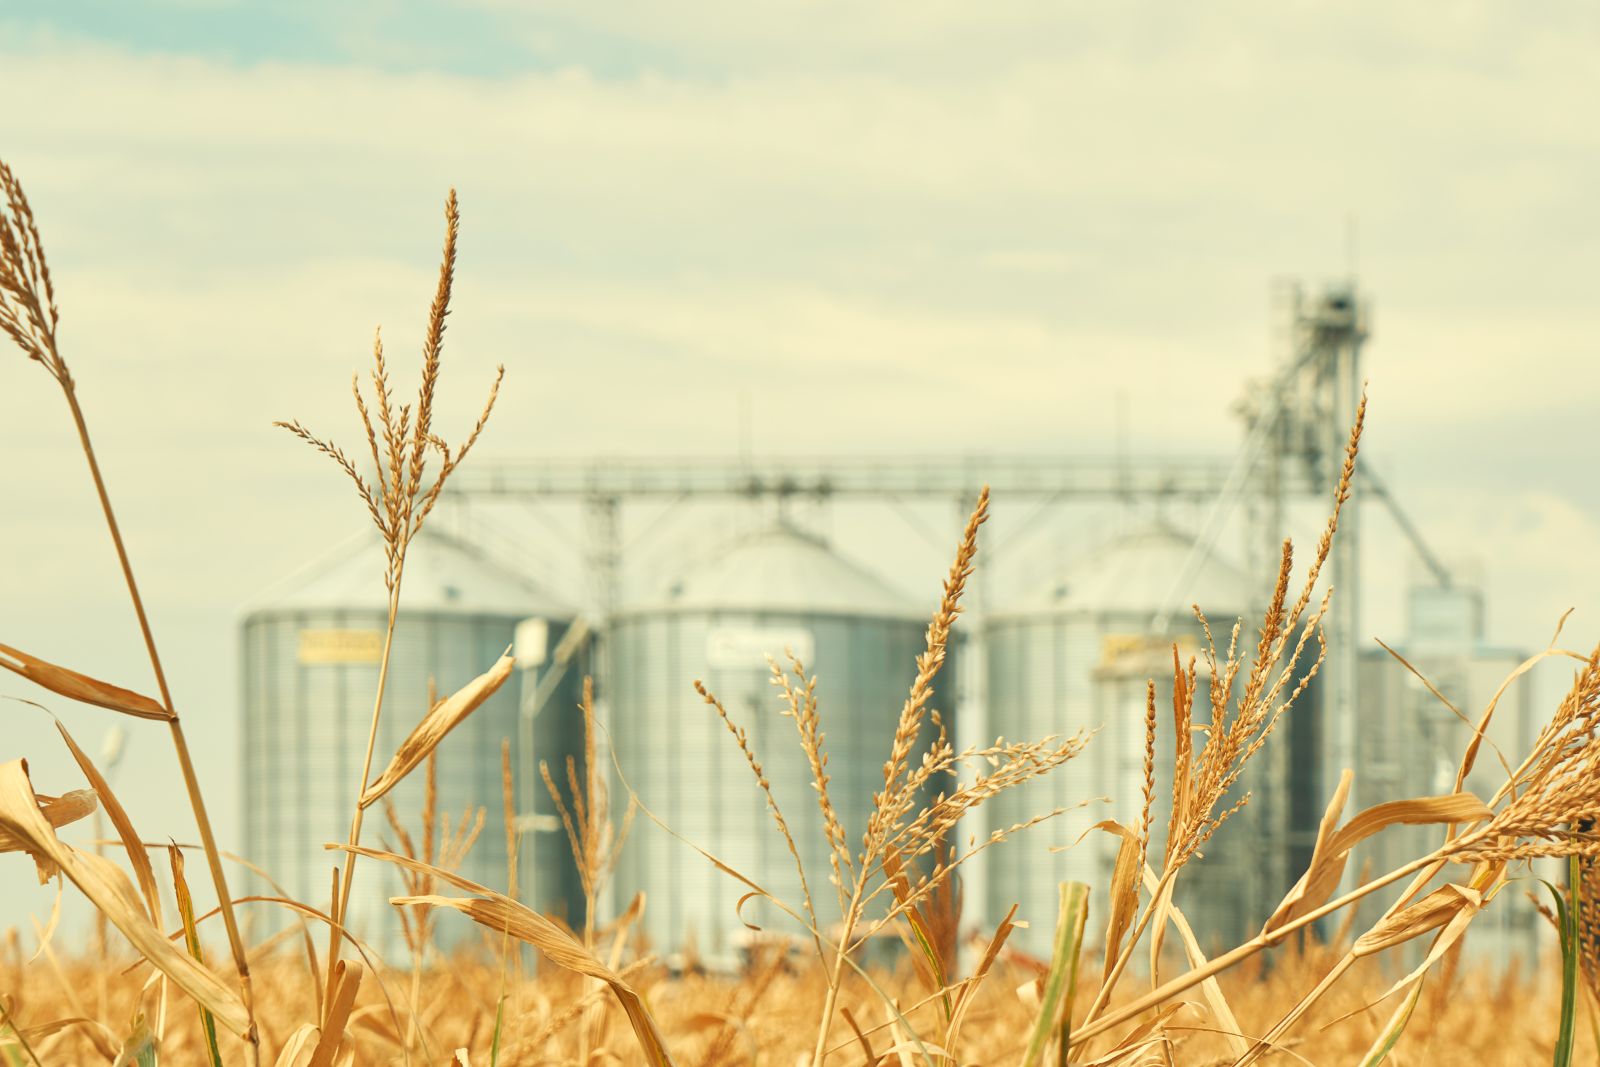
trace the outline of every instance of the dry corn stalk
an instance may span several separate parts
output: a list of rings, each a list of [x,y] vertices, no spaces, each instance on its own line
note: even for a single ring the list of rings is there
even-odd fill
[[[76,382],[57,344],[58,313],[51,275],[34,214],[19,181],[4,162],[0,160],[0,191],[6,202],[0,213],[0,328],[31,361],[39,363],[59,386],[68,406],[112,542],[160,695],[160,704],[78,674],[35,661],[22,661],[47,688],[62,685],[86,693],[90,700],[137,716],[165,719],[216,892],[238,977],[245,1015],[254,1019],[248,960],[205,802],[152,630],[78,397]],[[252,1021],[244,1032],[250,1063],[259,1062],[259,1039]]]
[[[433,431],[432,418],[453,281],[460,219],[455,190],[451,188],[445,206],[446,230],[439,273],[424,339],[421,379],[415,404],[395,407],[380,334],[374,337],[372,382],[377,426],[360,388],[359,376],[352,377],[352,392],[372,461],[374,483],[370,483],[341,448],[294,421],[276,423],[334,461],[353,482],[384,543],[386,565],[384,579],[388,594],[388,617],[372,713],[348,844],[359,845],[367,807],[383,794],[370,792],[372,766],[386,689],[407,549],[436,503],[450,475],[466,457],[487,425],[504,375],[504,366],[499,367],[488,397],[469,436],[455,450]],[[347,858],[333,903],[326,1004],[332,1001],[333,966],[340,949],[342,923],[348,909],[357,853]],[[429,456],[437,452],[438,467],[429,480]]]

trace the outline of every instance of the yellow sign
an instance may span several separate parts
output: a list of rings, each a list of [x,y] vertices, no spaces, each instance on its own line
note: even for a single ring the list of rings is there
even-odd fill
[[[298,663],[305,665],[353,664],[377,664],[381,659],[384,634],[378,630],[310,629],[299,632]]]
[[[1149,661],[1161,661],[1171,656],[1173,645],[1177,645],[1180,659],[1185,660],[1198,652],[1198,641],[1191,635],[1183,634],[1173,638],[1140,634],[1113,633],[1102,636],[1100,669],[1137,669]]]

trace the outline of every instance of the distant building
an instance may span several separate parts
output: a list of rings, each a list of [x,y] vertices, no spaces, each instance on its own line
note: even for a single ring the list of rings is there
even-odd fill
[[[1484,603],[1478,588],[1418,586],[1409,590],[1405,637],[1394,649],[1456,708],[1452,710],[1400,661],[1383,650],[1362,653],[1358,761],[1344,818],[1380,802],[1454,792],[1459,763],[1487,706],[1513,670],[1528,657],[1524,651],[1492,645],[1484,641]],[[1464,952],[1481,962],[1533,964],[1549,932],[1548,925],[1537,913],[1522,890],[1544,891],[1532,879],[1510,884],[1468,930]],[[1531,688],[1525,681],[1508,687],[1499,700],[1474,766],[1461,787],[1488,802],[1509,773],[1500,756],[1514,766],[1532,746],[1539,724],[1534,713]],[[1354,869],[1370,864],[1370,875],[1378,876],[1434,849],[1443,841],[1443,826],[1394,826],[1359,846],[1351,856]],[[1360,912],[1366,924],[1376,920],[1400,890],[1378,891]],[[1452,864],[1437,881],[1462,881],[1470,868]],[[1528,871],[1512,869],[1513,878]]]

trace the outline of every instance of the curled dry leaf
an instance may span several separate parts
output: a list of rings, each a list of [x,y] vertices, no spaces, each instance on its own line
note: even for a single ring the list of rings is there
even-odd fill
[[[354,961],[342,960],[334,965],[333,980],[334,993],[319,1039],[309,1062],[309,1067],[332,1067],[342,1051],[347,1051],[345,1039],[346,1029],[364,973],[362,966]]]
[[[1243,1056],[1249,1053],[1249,1043],[1242,1038],[1242,1030],[1214,975],[1201,983],[1201,990],[1217,1028],[1222,1032],[1235,1056]],[[1167,908],[1166,917],[1178,933],[1191,968],[1197,969],[1205,966],[1208,961],[1183,913],[1175,903]],[[1143,874],[1144,884],[1151,893],[1156,892],[1160,881],[1151,867],[1146,863]]]
[[[145,914],[145,905],[125,874],[109,860],[69,847],[57,838],[34,793],[24,760],[13,760],[0,764],[0,828],[19,840],[30,853],[43,856],[71,880],[106,918],[121,931],[143,956],[234,1033],[244,1037],[251,1027],[240,995],[170,942]]]
[[[48,662],[0,643],[0,666],[64,697],[142,718],[166,721],[175,718],[170,711],[154,699]]]
[[[461,912],[479,924],[498,933],[504,933],[539,948],[548,960],[567,969],[599,979],[609,985],[623,1008],[652,1067],[670,1067],[672,1062],[663,1037],[638,992],[628,983],[604,964],[572,936],[541,915],[508,898],[455,898],[430,895],[391,898],[395,906],[418,905],[449,908]]]
[[[98,795],[106,813],[118,833],[133,868],[152,920],[159,925],[161,921],[159,892],[148,854],[129,817],[102,774],[71,736],[63,725],[57,723],[58,729],[73,756]]]
[[[310,1051],[319,1035],[319,1030],[314,1024],[306,1023],[299,1026],[290,1036],[282,1048],[273,1067],[303,1067]]]
[[[91,814],[97,806],[94,792],[90,790],[75,790],[58,797],[36,795],[39,813],[52,829],[72,823]],[[27,851],[33,856],[39,868],[40,884],[46,883],[57,871],[48,855],[30,846],[27,839],[9,830],[4,823],[0,821],[0,852]]]
[[[1475,914],[1483,905],[1483,894],[1477,889],[1452,883],[1441,887],[1414,904],[1385,918],[1357,939],[1351,950],[1352,955],[1358,957],[1383,951],[1450,923],[1459,916]]]
[[[1110,891],[1110,904],[1105,939],[1103,983],[1109,980],[1124,937],[1132,924],[1138,903],[1138,882],[1142,848],[1138,835],[1115,820],[1105,820],[1096,824],[1095,828],[1122,837],[1115,863]]]
[[[502,655],[492,668],[432,708],[401,745],[383,772],[363,793],[359,804],[363,809],[371,806],[390,791],[434,750],[451,730],[497,691],[511,675],[515,661],[508,652]]]
[[[651,1067],[671,1067],[673,1062],[659,1029],[637,991],[569,933],[545,917],[514,900],[452,872],[398,854],[349,845],[327,847],[396,864],[401,867],[426,873],[441,881],[486,899],[450,898],[433,895],[391,898],[391,904],[445,907],[460,911],[488,929],[509,935],[537,947],[552,964],[606,982],[623,1007]]]
[[[1335,829],[1352,781],[1352,773],[1346,770],[1321,822],[1311,861],[1307,870],[1268,921],[1263,932],[1270,933],[1323,904],[1338,886],[1350,852],[1357,844],[1392,825],[1403,824],[1416,825],[1472,822],[1493,817],[1493,811],[1477,796],[1466,792],[1383,803],[1364,810],[1355,816],[1343,828]]]

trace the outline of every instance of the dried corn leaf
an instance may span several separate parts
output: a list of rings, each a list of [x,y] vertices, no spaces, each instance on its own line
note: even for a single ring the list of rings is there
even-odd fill
[[[954,1048],[968,1011],[976,997],[977,988],[987,976],[1011,933],[1017,926],[1013,919],[1019,905],[1013,904],[1007,914],[998,925],[979,963],[970,978],[961,983],[956,997],[955,1008],[946,1029],[945,1046]]]
[[[1113,1049],[1094,1060],[1086,1062],[1082,1067],[1122,1067],[1151,1049],[1164,1045],[1167,1041],[1162,1028],[1185,1006],[1181,1002],[1167,1005],[1157,1011],[1154,1016],[1138,1025],[1120,1040]]]
[[[1361,1060],[1361,1067],[1378,1067],[1395,1047],[1409,1022],[1422,992],[1423,985],[1419,982],[1408,996],[1398,1005]]]
[[[192,898],[185,875],[182,851],[175,844],[168,847],[176,902],[190,956],[204,967],[204,958],[199,938]],[[222,1059],[217,1045],[215,1021],[211,1013],[202,1005],[198,1011],[212,1067],[222,1067]]]
[[[636,991],[619,975],[606,966],[578,940],[550,920],[506,896],[445,869],[400,855],[359,846],[331,845],[327,848],[377,859],[432,876],[448,884],[487,899],[476,900],[430,896],[390,899],[393,905],[417,904],[448,907],[462,912],[493,931],[506,933],[538,948],[551,963],[606,982],[622,1004],[652,1067],[671,1067],[672,1060],[654,1020]]]
[[[275,1062],[274,1067],[304,1067],[303,1061],[307,1058],[312,1042],[317,1039],[319,1031],[314,1024],[306,1023],[297,1028],[285,1043]]]
[[[70,1028],[81,1028],[98,1033],[98,1039],[92,1038],[98,1046],[117,1047],[114,1033],[102,1023],[96,1020],[80,1016],[74,1016],[54,1020],[18,1031],[23,1038],[29,1042],[40,1040]]]
[[[361,964],[350,960],[342,960],[335,964],[332,977],[334,989],[327,1015],[321,1028],[321,1035],[309,1062],[309,1067],[332,1067],[345,1039],[345,1032],[364,973]]]
[[[1333,894],[1341,879],[1351,850],[1362,841],[1393,825],[1417,825],[1470,822],[1492,817],[1493,811],[1472,793],[1464,792],[1383,803],[1364,810],[1339,829],[1333,830],[1349,791],[1352,775],[1346,770],[1324,816],[1308,869],[1265,925],[1263,932],[1269,933],[1320,906]]]
[[[23,760],[13,760],[0,764],[0,827],[22,841],[30,852],[47,857],[94,905],[160,971],[207,1009],[232,1032],[244,1037],[250,1022],[239,994],[172,944],[144,913],[144,904],[126,875],[108,860],[70,847],[60,841],[40,809]]]
[[[0,643],[0,666],[64,697],[142,718],[168,721],[174,718],[171,712],[158,702],[148,697],[50,663]]]
[[[1249,1053],[1250,1043],[1243,1038],[1241,1028],[1216,979],[1214,975],[1201,982],[1201,990],[1218,1028],[1225,1031],[1228,1042],[1235,1056],[1243,1056]],[[1167,908],[1167,917],[1178,932],[1192,969],[1201,969],[1208,961],[1182,911],[1173,903]],[[1147,864],[1144,868],[1144,882],[1150,892],[1155,893],[1160,881]]]
[[[368,787],[361,797],[360,806],[365,809],[375,803],[391,790],[435,749],[450,731],[498,690],[511,675],[516,661],[510,654],[504,654],[489,670],[432,708],[404,741],[379,778]]]
[[[886,851],[882,861],[882,866],[892,892],[906,922],[906,927],[896,927],[919,977],[929,990],[939,994],[946,1020],[951,1018],[953,1010],[944,963],[923,909],[912,903],[913,891],[900,852],[891,848]]]
[[[58,722],[58,729],[69,749],[99,798],[126,851],[144,897],[150,917],[157,925],[161,924],[160,900],[157,885],[148,854],[129,817],[100,771],[75,742],[64,726]]]
[[[1350,951],[1351,956],[1359,957],[1383,951],[1450,923],[1460,917],[1471,918],[1483,905],[1483,895],[1476,889],[1451,883],[1432,892],[1416,903],[1391,915],[1387,916],[1356,940]]]
[[[1138,902],[1138,882],[1141,857],[1141,846],[1138,836],[1116,820],[1106,820],[1096,824],[1096,828],[1120,836],[1122,840],[1116,858],[1110,890],[1110,904],[1105,940],[1102,986],[1109,982],[1119,954],[1122,940],[1132,923]]]
[[[639,994],[623,979],[608,968],[581,944],[549,920],[515,901],[496,894],[494,898],[453,898],[433,895],[391,898],[391,903],[397,906],[416,905],[451,908],[465,914],[481,925],[498,933],[505,933],[540,949],[546,958],[562,967],[606,982],[621,1004],[650,1063],[655,1067],[670,1067],[672,1061],[663,1037]]]
[[[59,797],[40,795],[35,796],[39,813],[52,829],[67,825],[91,814],[96,809],[96,797],[92,790],[73,790]],[[0,821],[0,852],[27,851],[32,855],[38,868],[40,885],[47,883],[57,872],[56,866],[47,854],[31,846],[26,838],[9,830],[4,823]]]

